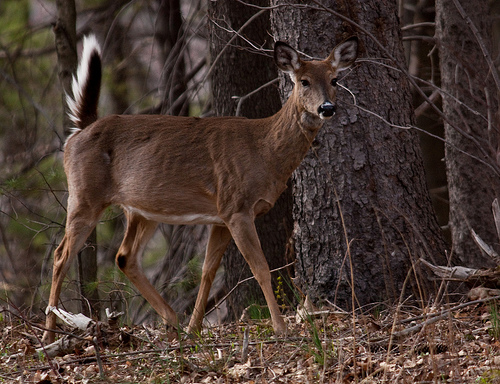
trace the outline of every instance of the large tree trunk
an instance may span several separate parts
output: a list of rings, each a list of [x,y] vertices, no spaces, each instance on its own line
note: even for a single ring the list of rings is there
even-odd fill
[[[500,193],[500,177],[498,163],[498,122],[495,118],[498,108],[498,85],[491,73],[497,69],[491,68],[481,49],[481,44],[491,55],[491,20],[489,16],[489,3],[485,1],[476,2],[460,0],[436,0],[436,34],[439,46],[441,77],[443,91],[443,110],[448,119],[445,123],[446,151],[446,159],[450,206],[449,222],[451,227],[453,248],[453,259],[454,263],[477,267],[494,266],[493,260],[481,252],[472,239],[471,230],[475,231],[483,240],[498,250],[498,240],[491,210],[491,203]],[[477,35],[473,32],[477,27]]]
[[[396,298],[400,295],[406,277],[419,257],[443,261],[444,243],[428,194],[417,134],[412,130],[391,127],[376,115],[398,126],[407,126],[413,123],[411,99],[408,81],[402,73],[379,64],[380,60],[360,61],[353,69],[341,73],[339,81],[355,95],[357,105],[374,113],[369,113],[353,105],[353,96],[340,87],[337,97],[337,114],[325,125],[313,144],[313,148],[294,174],[293,183],[295,232],[296,274],[298,286],[314,300],[325,299],[345,307]],[[284,40],[313,57],[326,57],[336,43],[353,34],[358,34],[361,39],[360,57],[376,58],[388,56],[370,38],[325,10],[284,6],[273,9],[272,23],[276,38]],[[404,63],[396,2],[380,2],[376,0],[351,0],[340,2],[330,1],[321,3],[364,26],[390,53],[400,63]],[[273,5],[287,4],[280,0],[272,0]],[[417,297],[425,299],[413,284]],[[420,284],[426,280],[423,276],[418,276]],[[357,303],[351,295],[353,286]],[[285,95],[289,84],[282,89]]]
[[[217,60],[212,76],[213,105],[217,115],[236,115],[238,100],[232,96],[244,96],[277,77],[277,69],[271,57],[258,52],[241,38],[234,39],[228,46],[229,40],[235,35],[224,29],[238,30],[258,11],[233,0],[209,2],[210,53],[212,60]],[[286,190],[270,212],[256,221],[261,244],[271,269],[285,265],[286,244],[291,232],[291,190]],[[266,117],[278,111],[281,106],[277,87],[272,85],[256,93],[240,104],[239,115],[251,118]],[[254,280],[241,285],[228,299],[230,319],[239,316],[244,308],[254,302],[263,302],[263,297],[260,288]],[[243,258],[233,243],[229,247],[223,260],[226,273],[226,289],[231,289],[241,280],[252,275]],[[272,49],[274,41],[268,33],[270,29],[268,12],[263,12],[244,28],[240,33],[259,47]],[[269,6],[269,0],[253,1],[253,3],[262,6]]]

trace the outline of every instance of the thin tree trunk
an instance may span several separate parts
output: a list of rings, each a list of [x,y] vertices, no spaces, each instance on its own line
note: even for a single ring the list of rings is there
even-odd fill
[[[68,109],[65,96],[66,92],[72,94],[71,89],[72,79],[77,69],[78,61],[76,46],[76,15],[75,2],[71,0],[56,0],[57,12],[57,19],[54,28],[56,50],[58,59],[58,76],[63,89],[62,98],[63,109],[64,113],[63,122],[64,137],[67,137],[71,132],[71,122],[67,114]]]
[[[57,19],[54,29],[56,48],[58,59],[58,70],[59,79],[63,88],[63,95],[62,99],[64,116],[63,123],[64,137],[67,137],[71,132],[72,124],[68,116],[68,108],[65,95],[72,94],[71,85],[73,76],[76,72],[78,60],[76,46],[76,13],[74,0],[66,1],[56,0],[57,12]],[[90,316],[89,305],[93,308],[95,313],[99,313],[99,298],[97,289],[88,289],[90,283],[97,282],[97,264],[96,235],[95,229],[87,241],[87,245],[78,255],[78,266],[79,292],[82,299],[80,309],[84,313]]]
[[[356,30],[352,25],[324,10],[286,6],[286,1],[272,0],[272,5],[285,5],[274,9],[271,19],[275,35],[313,57],[326,57],[335,45],[354,33],[361,38],[360,57],[371,58],[340,74],[339,80],[352,94],[339,87],[337,98],[337,114],[323,128],[317,137],[309,154],[293,175],[294,217],[295,223],[296,281],[301,290],[315,301],[326,299],[344,307],[398,298],[408,273],[414,277],[412,268],[419,256],[444,262],[444,243],[427,190],[417,134],[412,130],[391,127],[378,116],[399,126],[407,126],[413,123],[411,99],[408,81],[400,71],[387,68],[377,59],[386,56],[370,38]],[[398,62],[404,63],[402,43],[397,15],[396,2],[380,2],[376,0],[349,0],[340,2],[323,1],[327,6],[367,28]],[[412,284],[405,294],[414,293],[420,299],[426,299],[419,285]],[[413,283],[422,283],[427,280],[420,275]],[[283,89],[283,95],[289,87],[288,83]]]
[[[436,34],[439,46],[441,77],[443,92],[443,110],[448,119],[445,123],[446,151],[446,161],[450,207],[449,223],[451,227],[454,263],[480,268],[494,266],[493,260],[481,252],[471,236],[471,230],[475,231],[485,242],[499,250],[498,245],[499,241],[492,216],[491,205],[494,199],[500,196],[500,175],[498,171],[498,121],[496,117],[498,110],[498,88],[492,70],[496,72],[496,67],[491,68],[481,49],[482,45],[492,56],[491,21],[489,17],[489,3],[485,1],[474,2],[461,0],[436,0]]]
[[[442,119],[438,114],[424,99],[416,89],[412,89],[413,103],[416,108],[416,125],[424,130],[418,134],[426,173],[426,178],[434,208],[448,246],[451,246],[451,236],[448,225],[449,217],[449,204],[445,162],[441,160],[445,158],[444,139],[444,127]],[[414,7],[405,7],[403,13],[399,16],[405,26],[410,27],[403,32],[409,39],[404,42],[405,51],[408,63],[408,70],[411,75],[420,78],[426,79],[435,84],[439,84],[439,59],[434,40],[430,37],[435,35],[435,9],[433,0],[417,0]],[[440,96],[438,90],[432,89],[428,96],[437,102]],[[414,38],[416,36],[426,36],[430,39]]]
[[[79,253],[77,258],[78,262],[78,282],[79,294],[81,298],[80,312],[90,317],[93,313],[98,317],[101,309],[99,297],[99,293],[96,285],[98,268],[97,263],[97,234],[95,228],[87,240],[85,247]]]
[[[162,72],[162,94],[163,92],[161,111],[162,114],[178,115],[187,115],[189,111],[189,106],[186,102],[186,97],[183,95],[186,90],[184,53],[185,46],[184,35],[184,28],[182,19],[180,1],[178,0],[160,0],[159,4],[157,24],[155,32],[155,37],[161,48],[164,64]]]

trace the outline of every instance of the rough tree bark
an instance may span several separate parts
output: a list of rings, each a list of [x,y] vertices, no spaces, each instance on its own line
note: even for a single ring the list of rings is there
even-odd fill
[[[487,267],[494,266],[493,260],[481,252],[471,236],[471,228],[487,243],[499,251],[499,242],[491,210],[491,205],[495,197],[500,197],[500,178],[498,158],[498,91],[500,86],[495,67],[491,67],[481,48],[492,56],[492,28],[488,1],[473,2],[460,0],[436,0],[436,35],[439,47],[441,78],[443,93],[443,110],[448,119],[445,123],[446,153],[446,160],[450,207],[449,223],[451,228],[453,249],[453,263],[475,267]]]
[[[281,0],[272,0],[271,5],[281,5],[272,11],[272,23],[275,35],[313,57],[326,57],[335,44],[355,33],[361,38],[360,60],[355,67],[342,73],[340,83],[349,89],[352,95],[339,86],[337,114],[325,125],[313,144],[313,148],[293,176],[294,196],[293,216],[295,221],[294,237],[296,257],[296,280],[299,287],[315,301],[326,299],[344,307],[397,298],[401,293],[404,281],[418,257],[443,261],[444,242],[434,214],[425,181],[424,171],[416,131],[391,127],[376,115],[396,125],[405,127],[413,123],[411,99],[408,81],[402,73],[382,65],[391,63],[387,56],[375,42],[350,24],[331,14],[316,2],[308,7],[293,7]],[[323,1],[329,8],[362,25],[387,49],[397,62],[404,63],[401,35],[397,15],[396,2],[380,2],[376,0],[348,0],[344,1]],[[414,284],[416,297],[425,299]],[[283,94],[290,88],[288,83],[283,89]],[[424,277],[418,276],[418,282],[425,282]],[[359,107],[353,106],[353,95]],[[354,286],[355,300],[350,294]]]
[[[225,29],[237,31],[259,10],[232,0],[222,0],[209,3],[210,54],[213,61],[218,58],[212,76],[213,107],[217,115],[229,116],[236,114],[238,100],[232,96],[244,96],[277,77],[277,70],[271,56],[256,51],[255,47],[272,50],[274,42],[270,35],[269,12],[263,12],[246,26],[241,32],[245,38],[256,44],[253,48],[242,38],[237,38],[229,43],[234,34]],[[272,210],[256,221],[257,228],[263,249],[271,269],[280,267],[286,264],[285,258],[287,241],[291,233],[291,192],[289,188],[279,199]],[[267,117],[279,110],[281,105],[276,85],[272,85],[261,90],[242,102],[239,115],[251,118]],[[264,302],[260,288],[254,280],[241,285],[228,299],[229,317],[233,318],[239,316],[245,307],[256,302]],[[246,263],[233,242],[229,247],[223,259],[226,275],[226,289],[231,289],[241,280],[252,275]],[[252,1],[257,6],[269,6],[269,0]],[[287,272],[283,270],[285,277]]]

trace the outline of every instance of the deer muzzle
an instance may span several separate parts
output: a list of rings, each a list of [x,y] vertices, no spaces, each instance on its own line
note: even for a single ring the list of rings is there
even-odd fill
[[[318,107],[318,113],[321,119],[327,119],[331,117],[335,114],[335,105],[329,101],[326,101]]]

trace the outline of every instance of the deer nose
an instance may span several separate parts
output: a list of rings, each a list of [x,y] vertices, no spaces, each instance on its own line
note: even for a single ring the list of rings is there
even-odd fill
[[[332,117],[335,113],[335,105],[329,101],[326,101],[318,107],[318,113],[321,118],[327,118]]]

